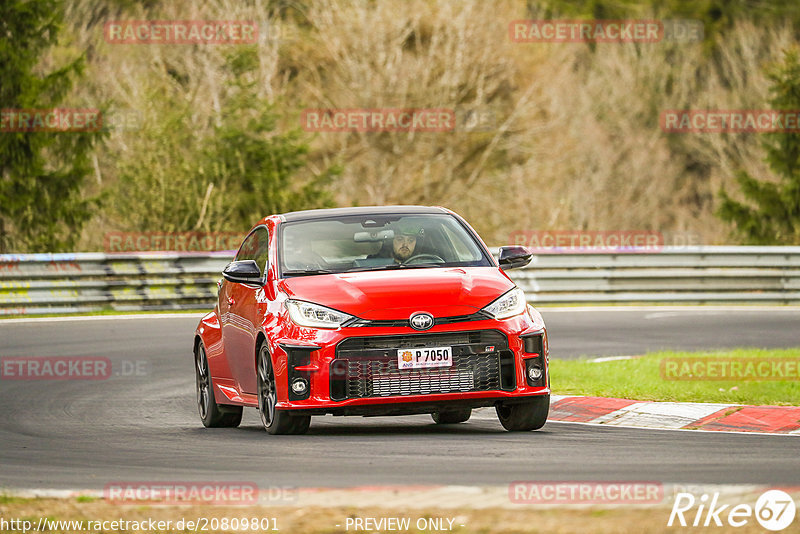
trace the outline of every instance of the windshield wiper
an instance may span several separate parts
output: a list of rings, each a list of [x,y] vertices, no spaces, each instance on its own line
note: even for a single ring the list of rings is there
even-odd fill
[[[287,270],[283,271],[283,276],[303,276],[310,275],[329,274],[333,274],[334,271],[327,269],[305,269],[301,270]]]

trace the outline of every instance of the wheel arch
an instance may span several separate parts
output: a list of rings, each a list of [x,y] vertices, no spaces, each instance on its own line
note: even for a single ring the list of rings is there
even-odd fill
[[[257,372],[258,368],[258,361],[260,345],[267,340],[266,334],[260,330],[256,337],[255,344],[255,348],[253,357],[254,371]],[[272,352],[269,346],[269,344],[267,341],[267,351],[272,359]]]

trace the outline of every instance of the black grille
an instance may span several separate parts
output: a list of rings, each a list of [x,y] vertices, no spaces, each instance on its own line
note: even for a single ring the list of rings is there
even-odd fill
[[[331,398],[335,400],[351,398],[380,397],[510,389],[514,389],[513,355],[508,349],[506,336],[497,331],[477,331],[434,334],[422,334],[349,338],[337,345],[337,355],[331,366]],[[398,369],[396,348],[452,346],[453,362],[452,367],[402,370]]]
[[[344,326],[353,327],[406,327],[410,326],[409,319],[387,320],[371,320],[356,318]],[[468,315],[444,317],[434,318],[434,326],[492,319],[481,311]]]
[[[441,346],[474,345],[495,346],[497,350],[507,349],[507,340],[503,334],[498,331],[487,330],[485,331],[473,331],[442,333],[431,333],[385,336],[354,337],[343,340],[337,345],[337,358],[358,357],[359,353],[367,351],[379,351],[383,349],[410,348]]]

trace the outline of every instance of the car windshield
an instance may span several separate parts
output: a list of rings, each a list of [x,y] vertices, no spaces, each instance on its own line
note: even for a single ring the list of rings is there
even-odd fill
[[[490,260],[472,234],[453,216],[446,214],[434,215],[366,215],[291,222],[282,225],[279,257],[283,276],[303,276],[319,274],[411,268],[491,266]]]

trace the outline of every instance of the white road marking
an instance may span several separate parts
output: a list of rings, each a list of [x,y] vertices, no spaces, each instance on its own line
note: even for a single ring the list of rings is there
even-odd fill
[[[617,426],[631,426],[669,428],[681,428],[719,411],[734,406],[729,404],[696,403],[654,402],[642,402],[627,406],[590,421]]]
[[[631,424],[621,425],[610,425],[605,423],[564,421],[548,420],[544,428],[546,431],[547,425],[553,424],[567,424],[584,425],[614,429],[635,429],[639,430],[691,432],[710,434],[758,435],[763,436],[786,436],[795,438],[799,435],[797,431],[786,433],[773,433],[744,431],[712,430],[677,428],[667,428],[640,426]]]
[[[619,355],[621,356],[616,356],[600,357],[587,360],[588,363],[600,363],[612,361],[628,360],[642,357],[642,355]]]
[[[577,312],[626,312],[630,311],[645,312],[699,312],[703,311],[720,312],[729,312],[733,311],[740,312],[781,311],[795,314],[800,313],[800,305],[741,305],[737,306],[731,305],[690,306],[682,305],[638,306],[619,305],[615,306],[550,306],[532,304],[538,311],[550,313]]]

